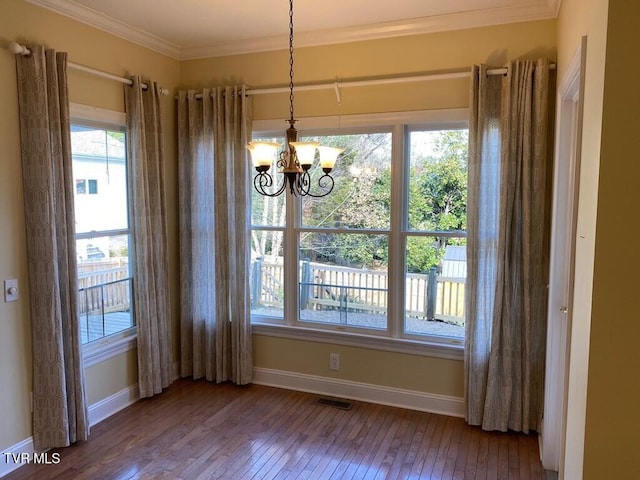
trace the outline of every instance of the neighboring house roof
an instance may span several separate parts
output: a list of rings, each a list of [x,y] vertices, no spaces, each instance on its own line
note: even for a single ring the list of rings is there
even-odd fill
[[[116,159],[125,159],[125,143],[122,141],[110,135],[106,135],[104,130],[87,129],[75,127],[71,132],[73,149],[73,154],[76,155],[101,157],[103,158],[108,155],[109,158]],[[106,149],[105,146],[105,136],[106,138]]]

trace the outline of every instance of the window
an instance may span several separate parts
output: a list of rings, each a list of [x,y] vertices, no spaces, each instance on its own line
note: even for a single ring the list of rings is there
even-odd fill
[[[97,194],[98,192],[98,183],[97,179],[89,179],[88,182],[88,193],[91,194]]]
[[[75,218],[80,310],[80,326],[82,342],[86,344],[131,329],[134,325],[132,306],[130,254],[131,236],[129,220],[127,162],[125,151],[125,127],[73,120],[71,128],[72,166],[75,183]]]
[[[75,179],[76,189],[76,194],[81,195],[88,194],[93,195],[98,193],[98,183],[97,179]]]
[[[323,130],[321,126],[309,132],[300,131],[301,138],[345,149],[332,173],[335,183],[334,192],[323,198],[264,197],[254,192],[252,199],[251,306],[252,320],[255,325],[280,325],[300,332],[321,331],[365,338],[383,338],[460,347],[463,343],[466,267],[467,144],[468,140],[466,109],[447,112],[419,112],[389,116],[395,121],[387,124],[385,116],[355,116],[348,121],[349,127]],[[283,143],[283,139],[274,138],[254,127],[254,137]]]

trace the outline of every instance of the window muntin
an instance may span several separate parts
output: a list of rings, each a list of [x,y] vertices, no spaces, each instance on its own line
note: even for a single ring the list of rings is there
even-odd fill
[[[84,124],[80,121],[74,121],[71,128],[72,167],[76,188],[74,197],[79,294],[81,339],[84,344],[130,329],[135,326],[132,307],[130,256],[131,235],[129,221],[127,164],[125,150],[125,133],[123,128]]]
[[[329,209],[322,202],[328,198],[316,200],[307,198],[295,199],[291,202],[282,231],[284,250],[298,254],[288,254],[289,267],[284,267],[289,278],[283,290],[290,294],[285,298],[282,316],[267,318],[259,314],[253,316],[254,323],[279,323],[293,327],[299,326],[325,330],[370,333],[389,338],[404,338],[444,345],[461,345],[464,334],[464,311],[464,283],[466,275],[448,277],[443,270],[450,270],[452,255],[467,268],[463,259],[466,242],[466,205],[445,215],[420,211],[431,204],[419,201],[419,189],[410,184],[418,178],[411,168],[424,167],[425,160],[459,158],[464,169],[462,199],[466,204],[466,110],[446,112],[422,112],[435,123],[411,127],[398,125],[388,130],[388,161],[389,191],[377,205],[369,200],[355,215],[345,204]],[[334,304],[332,313],[324,318],[313,318],[313,309],[308,308],[309,283],[320,283],[304,271],[311,268],[305,241],[320,233],[339,239],[345,235],[362,239],[379,235],[385,239],[386,312],[377,313],[387,320],[372,327],[357,324],[356,310]],[[432,321],[416,314],[410,300],[413,276],[434,276],[431,267],[435,267],[436,282],[451,281],[455,286],[436,284],[435,305],[433,299],[430,306],[436,313]],[[368,127],[349,119],[353,129],[341,128],[340,135],[305,136],[305,140],[312,138],[324,144],[332,144],[341,137],[359,134],[379,135],[386,127]],[[332,281],[332,299],[350,299],[359,297],[352,285]],[[341,157],[336,167],[336,189],[342,180],[353,181],[358,170],[340,167]],[[432,265],[423,269],[414,260],[431,255]],[[373,125],[386,125],[377,116],[361,116]],[[408,117],[412,123],[418,118],[416,114],[394,115],[390,118]],[[381,175],[375,175],[377,184],[386,184]],[[367,219],[366,212],[385,212]],[[338,285],[348,291],[336,295]],[[371,186],[365,194],[373,195]],[[347,159],[343,166],[352,167]],[[433,251],[425,253],[426,245]],[[455,308],[444,302],[455,303]],[[346,178],[337,177],[346,172]],[[343,253],[351,253],[348,247]],[[421,308],[426,309],[425,300]]]

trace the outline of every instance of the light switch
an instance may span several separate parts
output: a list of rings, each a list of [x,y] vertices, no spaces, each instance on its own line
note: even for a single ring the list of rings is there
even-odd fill
[[[5,303],[15,301],[19,299],[18,280],[16,279],[10,279],[4,281],[4,289]]]

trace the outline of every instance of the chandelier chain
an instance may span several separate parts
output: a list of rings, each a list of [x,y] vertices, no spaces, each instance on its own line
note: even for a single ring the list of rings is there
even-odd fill
[[[293,78],[294,74],[293,67],[293,0],[289,0],[289,52],[290,80],[289,84],[290,92],[290,119],[292,123],[294,119],[294,90]]]
[[[283,176],[282,184],[276,188],[273,177],[269,172],[273,162],[273,156],[280,145],[270,142],[251,141],[247,147],[250,151],[256,172],[253,183],[256,191],[263,196],[276,197],[288,190],[291,195],[318,198],[326,196],[333,190],[334,181],[330,174],[337,158],[343,149],[327,147],[321,148],[318,142],[298,142],[298,133],[295,127],[296,121],[294,115],[294,93],[293,0],[289,0],[289,88],[290,112],[289,127],[286,131],[286,144],[284,148],[278,155],[276,166],[281,169]],[[318,178],[314,178],[319,189],[319,193],[311,193],[312,181],[310,170],[315,160],[316,149],[320,149],[320,159],[319,166],[323,173]]]

